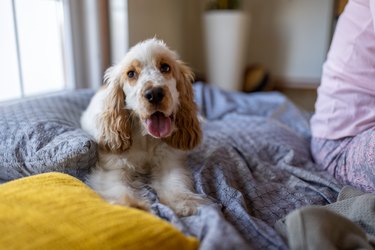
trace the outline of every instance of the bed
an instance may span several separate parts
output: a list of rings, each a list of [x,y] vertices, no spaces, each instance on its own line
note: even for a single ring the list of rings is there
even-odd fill
[[[275,223],[297,208],[312,205],[324,205],[335,202],[342,186],[324,172],[318,171],[311,158],[309,147],[310,136],[309,121],[310,114],[299,109],[280,92],[260,92],[247,94],[235,92],[225,92],[205,83],[194,83],[194,89],[200,113],[203,117],[204,140],[202,144],[188,155],[188,167],[192,169],[197,192],[207,195],[213,202],[209,205],[200,208],[196,215],[180,218],[175,215],[172,210],[160,203],[153,190],[149,190],[148,196],[153,202],[152,209],[157,216],[168,222],[185,235],[196,237],[200,243],[198,249],[289,249],[286,241],[275,228]],[[13,102],[1,103],[0,108],[0,182],[5,183],[17,179],[49,172],[59,172],[68,174],[84,181],[87,174],[96,161],[96,145],[92,138],[80,128],[79,119],[81,114],[94,94],[93,90],[77,90]]]

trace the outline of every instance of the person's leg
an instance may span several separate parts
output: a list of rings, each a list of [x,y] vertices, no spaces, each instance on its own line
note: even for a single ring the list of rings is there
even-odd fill
[[[370,129],[354,137],[350,137],[338,140],[329,140],[317,138],[313,138],[311,144],[311,151],[314,159],[318,166],[331,174],[342,183],[354,186],[368,192],[375,192],[375,129]]]

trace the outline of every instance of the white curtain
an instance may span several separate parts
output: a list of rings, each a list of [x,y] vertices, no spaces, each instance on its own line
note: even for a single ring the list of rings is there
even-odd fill
[[[64,0],[64,9],[65,35],[66,39],[65,43],[67,48],[66,59],[67,71],[69,88],[73,89],[84,88],[99,88],[102,84],[103,74],[105,70],[110,64],[110,51],[109,12],[107,0]]]

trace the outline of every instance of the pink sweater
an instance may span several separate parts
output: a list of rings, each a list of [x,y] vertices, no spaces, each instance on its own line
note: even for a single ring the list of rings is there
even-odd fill
[[[375,18],[375,0],[350,0],[344,12],[340,17],[326,62],[323,67],[323,74],[321,84],[318,90],[318,97],[315,107],[316,111],[311,120],[312,135],[316,137],[330,139],[337,139],[349,136],[353,136],[365,130],[375,126],[375,26],[374,22]]]

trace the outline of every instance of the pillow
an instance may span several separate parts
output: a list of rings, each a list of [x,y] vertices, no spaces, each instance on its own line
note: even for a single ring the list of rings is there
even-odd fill
[[[0,249],[53,249],[57,250],[74,249],[125,249],[129,250],[146,249],[198,249],[198,241],[194,238],[185,236],[171,225],[165,221],[145,212],[132,208],[110,204],[106,202],[87,186],[74,177],[60,173],[47,173],[24,178],[0,185],[0,195],[1,199],[0,208]]]
[[[83,179],[89,168],[95,164],[96,160],[96,144],[91,137],[80,128],[80,118],[81,114],[88,104],[94,93],[94,90],[79,90],[77,91],[66,91],[51,95],[44,96],[12,102],[8,102],[0,104],[0,183],[19,178],[35,174],[55,171],[68,173],[81,179]]]

